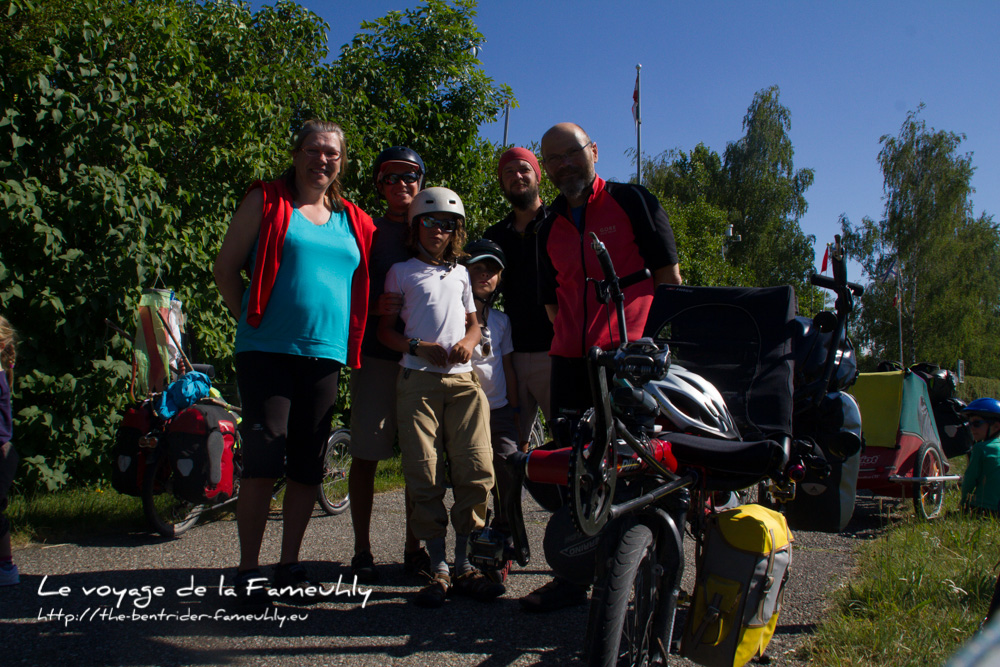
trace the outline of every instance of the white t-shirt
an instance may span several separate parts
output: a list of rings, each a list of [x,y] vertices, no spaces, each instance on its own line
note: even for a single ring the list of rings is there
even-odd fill
[[[404,332],[407,337],[440,344],[449,354],[452,347],[466,335],[466,314],[476,312],[471,287],[471,281],[467,270],[463,265],[447,266],[432,265],[416,258],[395,264],[390,268],[386,278],[385,291],[403,295],[403,304],[400,316],[405,324]],[[407,354],[403,356],[399,364],[405,368],[448,374],[464,373],[472,370],[471,362],[441,366],[434,365],[423,358]]]
[[[512,353],[513,349],[509,316],[490,307],[486,320],[487,327],[490,339],[490,355],[484,358],[482,348],[483,340],[475,347],[472,357],[472,363],[488,400],[491,410],[502,407],[508,403],[506,381],[502,360],[504,355]]]

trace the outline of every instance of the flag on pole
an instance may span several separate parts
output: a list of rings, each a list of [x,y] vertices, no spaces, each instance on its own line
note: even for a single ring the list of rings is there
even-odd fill
[[[893,258],[887,270],[878,277],[878,283],[883,284],[895,280],[898,276],[898,269],[896,263],[896,258]]]
[[[639,73],[637,69],[636,80],[632,99],[634,100],[631,108],[634,122],[637,126],[639,122]]]
[[[830,246],[827,244],[822,261],[821,269],[821,273],[826,273],[828,265],[829,253]]]

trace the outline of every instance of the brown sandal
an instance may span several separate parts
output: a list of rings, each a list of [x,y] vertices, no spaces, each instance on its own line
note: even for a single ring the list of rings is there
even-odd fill
[[[414,599],[414,603],[419,606],[427,608],[438,608],[442,606],[448,594],[451,584],[451,580],[450,575],[444,573],[438,572],[431,578],[430,583],[418,592]]]

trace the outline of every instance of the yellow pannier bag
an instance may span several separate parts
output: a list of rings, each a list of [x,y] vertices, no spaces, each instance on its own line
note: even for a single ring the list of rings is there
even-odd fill
[[[700,559],[697,563],[696,582],[684,629],[681,648],[682,655],[706,667],[740,667],[764,652],[776,628],[785,583],[789,574],[792,556],[792,535],[782,514],[757,505],[744,505],[717,514],[710,518]]]

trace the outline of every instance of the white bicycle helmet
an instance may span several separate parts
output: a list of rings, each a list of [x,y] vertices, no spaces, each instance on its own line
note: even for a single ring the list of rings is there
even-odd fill
[[[709,382],[702,377],[677,365],[672,365],[666,377],[662,380],[651,381],[645,387],[657,400],[661,412],[678,430],[730,440],[740,439],[740,435],[734,420],[720,392]]]
[[[418,216],[433,213],[453,213],[459,215],[464,222],[466,216],[463,204],[459,196],[452,190],[442,187],[430,187],[419,192],[414,198],[409,207],[408,213],[410,221]]]

